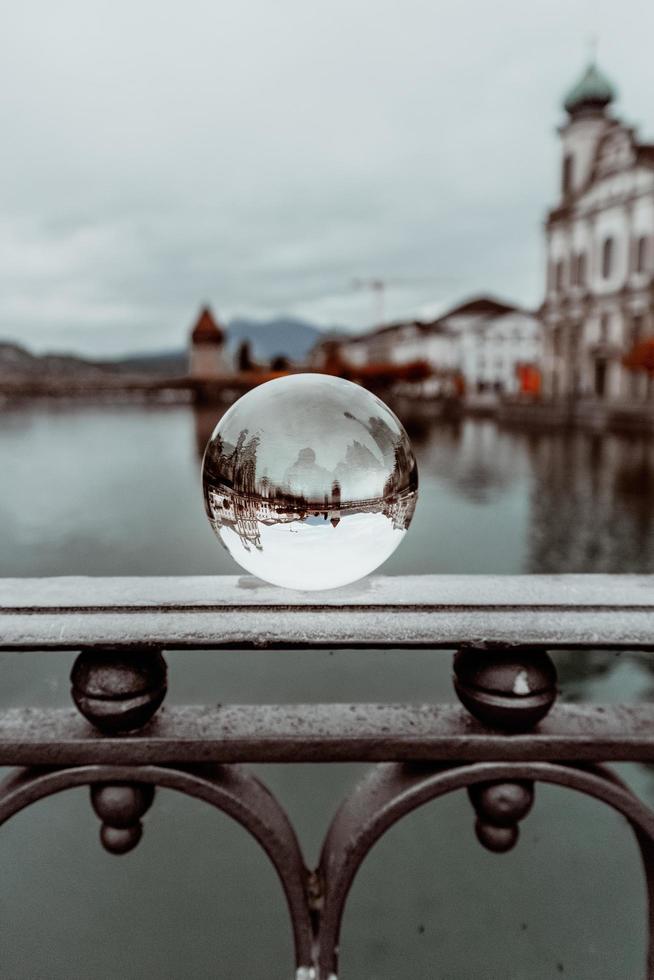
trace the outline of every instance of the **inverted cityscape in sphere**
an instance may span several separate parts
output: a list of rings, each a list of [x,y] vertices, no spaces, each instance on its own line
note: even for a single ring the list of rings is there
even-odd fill
[[[248,392],[225,413],[208,441],[203,464],[203,490],[208,518],[221,543],[244,569],[273,584],[299,590],[329,589],[350,583],[372,572],[391,555],[406,534],[415,509],[418,485],[417,465],[407,434],[396,416],[379,398],[359,386],[339,378],[318,374],[300,374],[272,380]]]

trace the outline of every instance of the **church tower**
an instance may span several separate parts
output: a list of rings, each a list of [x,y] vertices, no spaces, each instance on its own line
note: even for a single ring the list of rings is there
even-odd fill
[[[616,90],[595,63],[591,63],[564,99],[566,120],[559,130],[562,146],[560,195],[545,222],[547,260],[545,297],[541,310],[545,337],[544,394],[563,402],[577,415],[589,408],[598,419],[617,403],[645,402],[651,395],[644,376],[636,376],[625,367],[624,358],[639,340],[654,334],[654,145],[640,142],[635,130],[610,113]]]
[[[201,379],[209,379],[219,377],[227,372],[224,353],[225,337],[224,332],[215,319],[210,308],[206,306],[201,309],[197,320],[191,332],[189,350],[189,374],[193,377]]]
[[[606,110],[616,96],[611,83],[592,62],[564,99],[564,107],[568,115],[568,120],[559,130],[562,140],[562,151],[561,195],[564,200],[579,192],[588,182],[599,142],[610,124]]]

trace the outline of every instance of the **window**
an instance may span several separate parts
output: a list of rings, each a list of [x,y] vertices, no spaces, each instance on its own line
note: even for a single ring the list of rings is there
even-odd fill
[[[635,269],[636,273],[641,273],[646,270],[647,258],[647,239],[644,235],[637,239],[636,246]]]
[[[600,324],[600,343],[604,344],[608,341],[609,329],[609,315],[605,313],[601,315]]]
[[[572,191],[573,165],[573,158],[571,154],[566,154],[563,159],[562,176],[562,187],[563,195],[566,196]]]
[[[562,291],[563,287],[564,273],[564,264],[562,260],[559,260],[556,264],[555,284],[557,291]]]
[[[552,335],[552,344],[553,354],[556,356],[560,356],[562,347],[562,343],[561,328],[558,326],[553,329]]]
[[[612,270],[614,245],[613,238],[610,237],[605,239],[602,248],[602,275],[605,280],[610,277]]]
[[[584,252],[580,252],[577,257],[576,270],[576,283],[581,286],[585,285],[586,279],[586,256]]]

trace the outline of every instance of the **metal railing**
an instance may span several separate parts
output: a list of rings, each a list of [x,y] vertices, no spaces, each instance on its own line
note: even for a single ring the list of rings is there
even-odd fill
[[[170,787],[207,802],[234,818],[260,843],[278,873],[291,917],[298,980],[336,977],[340,927],[350,886],[373,844],[404,815],[445,794],[466,787],[477,816],[476,833],[483,846],[498,852],[509,850],[517,840],[519,823],[532,806],[536,781],[556,784],[593,796],[623,814],[637,838],[647,882],[650,943],[644,976],[654,980],[654,813],[604,764],[613,761],[654,761],[654,704],[606,706],[556,704],[558,678],[547,651],[597,649],[654,650],[654,576],[453,576],[377,577],[332,593],[302,594],[276,589],[249,577],[4,579],[0,593],[0,651],[78,651],[71,675],[74,706],[69,709],[9,709],[0,714],[0,765],[18,766],[0,788],[0,823],[34,802],[70,787],[88,784],[106,850],[122,854],[137,845],[142,832],[141,818],[153,802],[155,786]],[[336,704],[161,707],[168,687],[164,649],[350,648],[406,648],[455,649],[454,686],[461,704]],[[376,763],[341,805],[326,834],[318,867],[307,869],[293,826],[277,800],[244,763],[356,761]]]

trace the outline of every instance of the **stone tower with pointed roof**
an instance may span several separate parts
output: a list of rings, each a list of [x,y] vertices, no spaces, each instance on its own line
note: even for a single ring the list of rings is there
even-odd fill
[[[204,379],[216,378],[226,373],[226,364],[224,352],[225,338],[224,332],[214,317],[209,306],[204,306],[201,310],[190,335],[189,356],[189,374],[194,377]]]
[[[544,392],[554,398],[575,402],[599,402],[644,401],[650,397],[650,386],[645,378],[631,374],[622,364],[624,355],[644,336],[654,335],[654,146],[640,142],[635,131],[609,112],[616,95],[613,85],[593,62],[564,98],[565,121],[559,130],[562,143],[560,197],[546,219],[547,258],[546,293],[541,313],[545,328]]]

